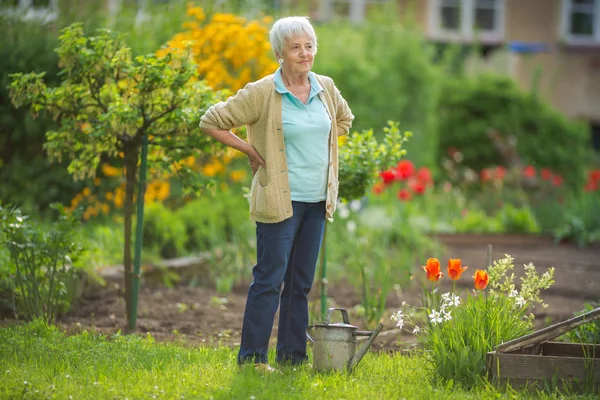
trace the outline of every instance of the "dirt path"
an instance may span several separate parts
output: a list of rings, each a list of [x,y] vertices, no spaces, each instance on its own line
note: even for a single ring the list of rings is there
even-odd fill
[[[440,241],[444,244],[446,257],[459,258],[474,271],[485,266],[487,244],[493,244],[493,258],[497,259],[508,253],[515,258],[516,271],[521,273],[523,264],[533,262],[541,273],[554,265],[556,282],[552,289],[542,295],[549,307],[536,312],[538,325],[558,322],[571,317],[575,311],[581,310],[586,302],[600,300],[600,246],[581,249],[572,245],[562,244],[555,246],[550,239],[512,236],[440,236]],[[180,285],[173,288],[145,288],[141,291],[139,303],[138,331],[142,333],[149,332],[158,340],[181,340],[192,345],[203,343],[212,344],[238,345],[247,287],[243,285],[237,286],[225,299],[209,288]],[[90,289],[73,312],[63,318],[58,322],[70,332],[93,327],[98,331],[109,334],[114,333],[126,325],[124,300],[120,295],[121,288],[117,282],[111,282],[104,288]],[[359,298],[348,285],[338,283],[330,286],[328,293],[335,304],[350,309],[359,303]],[[396,348],[411,337],[400,336],[392,321],[384,321],[386,333],[377,340],[380,348]],[[417,305],[419,301],[419,288],[415,287],[404,292],[401,299],[391,295],[388,304],[392,311],[402,300]],[[318,290],[314,290],[312,296],[316,299]],[[471,280],[464,280],[465,284],[470,284]]]

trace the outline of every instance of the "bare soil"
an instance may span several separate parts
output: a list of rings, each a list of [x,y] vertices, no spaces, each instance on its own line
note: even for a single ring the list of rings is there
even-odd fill
[[[600,300],[600,244],[582,249],[566,243],[556,245],[548,238],[521,236],[488,236],[450,235],[437,237],[444,246],[444,260],[450,257],[462,259],[464,265],[470,266],[466,276],[470,278],[473,271],[486,265],[486,244],[492,244],[494,260],[510,253],[515,259],[516,271],[521,273],[523,264],[533,262],[541,273],[554,265],[556,284],[542,295],[549,308],[536,310],[536,320],[539,327],[571,318],[575,312],[583,309],[585,303]],[[184,281],[173,287],[143,282],[139,300],[139,314],[137,322],[137,333],[149,333],[158,340],[181,341],[190,345],[209,344],[238,346],[248,283],[238,285],[226,296],[219,295],[212,287],[192,287]],[[109,335],[124,330],[127,324],[121,282],[109,281],[105,287],[88,287],[73,311],[57,322],[69,332],[92,329]],[[376,341],[374,347],[380,350],[392,350],[411,342],[411,335],[402,334],[394,327],[394,321],[384,321],[384,331]],[[360,298],[350,286],[342,282],[329,285],[328,292],[330,303],[350,310],[360,303]],[[421,283],[416,283],[404,290],[401,295],[393,294],[388,299],[388,306],[392,312],[403,301],[412,304],[420,304]],[[318,299],[319,289],[316,285],[311,295],[313,299],[311,310],[317,314],[320,306]],[[471,288],[472,279],[463,279],[464,288]],[[361,321],[351,314],[351,322],[360,325]],[[450,285],[447,279],[442,286],[442,291],[449,289]],[[415,273],[420,274],[419,265],[415,265]],[[275,338],[276,318],[273,337]]]

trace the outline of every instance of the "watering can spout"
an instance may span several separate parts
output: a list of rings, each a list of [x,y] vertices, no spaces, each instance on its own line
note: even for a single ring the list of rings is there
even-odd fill
[[[362,359],[371,346],[375,338],[376,338],[383,328],[383,324],[379,323],[377,327],[373,332],[369,331],[365,332],[359,331],[355,332],[355,336],[369,336],[369,338],[356,353],[352,359],[349,366],[349,371],[351,371]]]

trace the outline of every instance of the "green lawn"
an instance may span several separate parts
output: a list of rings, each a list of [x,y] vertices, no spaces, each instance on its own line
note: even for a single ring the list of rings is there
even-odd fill
[[[426,399],[479,399],[516,398],[566,398],[562,396],[540,393],[499,392],[486,384],[469,392],[449,385],[435,384],[430,370],[421,356],[368,354],[351,376],[343,373],[327,374],[314,373],[308,366],[280,368],[281,374],[271,374],[257,371],[251,366],[240,369],[235,362],[236,350],[226,347],[191,347],[174,343],[157,343],[150,337],[125,336],[119,335],[109,337],[87,333],[67,337],[56,328],[40,322],[0,329],[0,399],[165,399]]]

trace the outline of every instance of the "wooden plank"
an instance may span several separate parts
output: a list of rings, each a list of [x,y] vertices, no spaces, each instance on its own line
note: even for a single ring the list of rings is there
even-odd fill
[[[541,356],[531,355],[496,353],[491,354],[491,363],[488,359],[489,372],[493,378],[504,379],[545,380],[560,379],[570,381],[575,380],[583,382],[590,378],[587,373],[588,369],[596,382],[600,382],[600,363],[580,358],[572,357]]]
[[[592,358],[600,359],[600,345],[585,344],[554,342],[546,342],[541,347],[541,354],[545,356],[558,356],[569,357]]]
[[[581,325],[595,320],[600,318],[600,307],[576,317],[570,319],[532,333],[504,343],[497,346],[495,350],[498,352],[508,352],[537,343],[545,342],[560,336],[565,333],[570,331]]]

